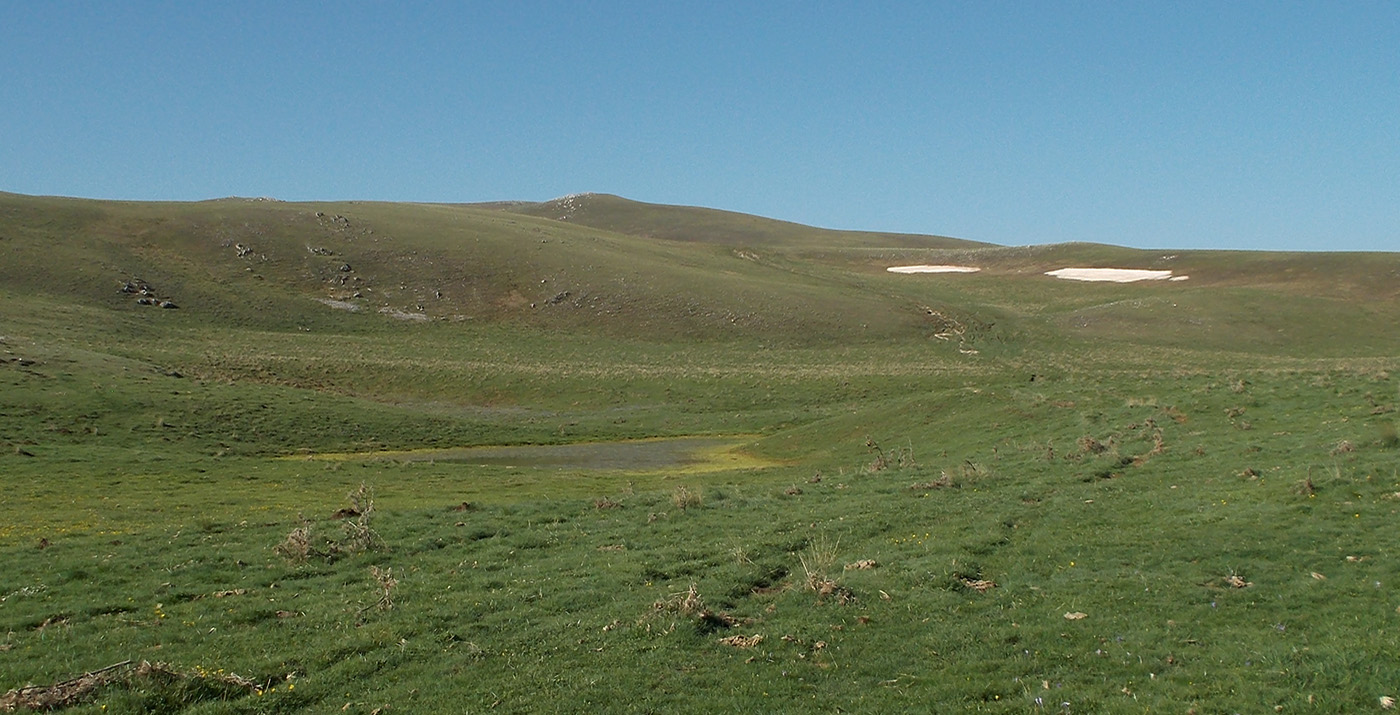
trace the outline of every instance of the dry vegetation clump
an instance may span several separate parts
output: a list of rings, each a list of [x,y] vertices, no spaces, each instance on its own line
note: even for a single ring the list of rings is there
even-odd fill
[[[1099,441],[1091,436],[1085,435],[1078,440],[1077,444],[1081,452],[1087,454],[1101,454],[1109,449],[1110,445]]]
[[[1153,445],[1152,449],[1147,454],[1147,456],[1153,456],[1163,454],[1166,450],[1164,438],[1162,430],[1154,425],[1152,437]]]
[[[355,491],[349,494],[350,508],[355,514],[354,518],[343,522],[344,537],[338,546],[342,553],[356,553],[381,549],[384,544],[378,533],[371,528],[370,523],[375,510],[372,489],[362,482]]]
[[[953,478],[944,470],[939,478],[934,480],[912,484],[909,488],[912,491],[928,491],[946,488],[952,488],[954,484]]]
[[[180,670],[167,663],[143,661],[135,665],[127,660],[60,682],[45,686],[28,686],[11,690],[0,696],[0,711],[9,712],[17,710],[55,710],[75,706],[87,700],[99,690],[109,685],[124,684],[129,686],[144,682],[170,687],[182,685],[196,685],[208,692],[211,698],[224,699],[261,692],[264,687],[251,680],[234,674],[196,668],[192,670]]]
[[[855,595],[850,589],[839,583],[831,573],[838,560],[839,541],[829,542],[823,537],[816,537],[798,557],[804,574],[803,585],[816,594],[819,600],[824,600],[833,596],[841,605],[855,600]]]
[[[968,577],[963,577],[958,580],[967,588],[980,593],[984,593],[998,586],[994,581]]]
[[[370,570],[372,577],[376,580],[380,593],[380,597],[375,605],[380,610],[389,610],[393,608],[392,594],[399,582],[392,574],[392,567],[381,569],[377,566],[371,565]]]
[[[338,511],[334,515],[342,520],[342,534],[339,539],[316,537],[312,523],[302,517],[300,525],[291,530],[280,544],[274,545],[274,552],[293,564],[305,563],[313,557],[332,561],[340,556],[363,552],[383,550],[387,548],[382,539],[371,525],[375,510],[372,491],[368,486],[362,483],[356,490],[348,495],[350,505]]]
[[[867,448],[874,453],[874,457],[867,469],[871,472],[883,471],[889,466],[888,461],[883,451],[874,440],[868,438],[865,443]]]
[[[912,444],[906,447],[901,447],[887,453],[872,439],[868,438],[865,443],[867,449],[874,453],[874,457],[871,463],[866,467],[866,471],[873,473],[885,470],[893,466],[901,469],[915,467],[917,463],[913,456]]]
[[[672,502],[675,506],[683,511],[692,508],[698,508],[702,506],[703,502],[702,491],[698,488],[692,488],[682,485],[677,487],[673,490],[672,497]]]
[[[966,459],[959,469],[960,473],[960,483],[972,480],[987,478],[992,476],[992,471],[987,466]]]
[[[670,612],[688,616],[697,615],[705,610],[705,606],[695,583],[691,583],[686,591],[671,594],[667,599],[656,601],[653,605],[653,610],[660,612]]]
[[[727,636],[717,640],[720,644],[738,648],[751,648],[756,646],[764,640],[764,636],[757,634],[749,636],[739,635]]]
[[[1243,577],[1233,572],[1222,579],[1223,584],[1231,588],[1241,589],[1253,586],[1252,582],[1246,581]]]
[[[303,519],[302,525],[291,530],[286,536],[283,541],[274,547],[273,551],[291,563],[305,563],[313,554],[320,555],[311,545],[311,523]]]
[[[716,612],[706,606],[698,591],[696,584],[691,583],[686,591],[671,594],[667,599],[657,601],[653,605],[653,613],[671,613],[695,619],[697,624],[708,630],[733,627],[739,621],[725,612]]]

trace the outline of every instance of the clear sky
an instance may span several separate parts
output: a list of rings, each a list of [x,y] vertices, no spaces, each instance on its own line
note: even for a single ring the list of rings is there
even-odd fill
[[[1080,240],[1142,247],[1400,251],[1400,1],[1046,2],[669,2],[661,1],[259,2],[0,0],[0,191],[107,198],[192,200],[234,195],[303,200],[352,199],[427,201],[543,200],[574,192],[608,192],[643,201],[715,207],[829,227],[931,233],[1013,245]]]

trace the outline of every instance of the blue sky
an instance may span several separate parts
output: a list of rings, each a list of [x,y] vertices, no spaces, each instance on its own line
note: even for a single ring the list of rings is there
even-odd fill
[[[87,2],[0,0],[0,191],[107,198],[191,200],[236,195],[302,200],[349,199],[428,201],[542,200],[583,190],[612,193],[643,201],[709,206],[830,227],[940,234],[1013,245],[1080,240],[1144,247],[1297,250],[1400,250],[1400,3],[1392,2],[528,2]]]

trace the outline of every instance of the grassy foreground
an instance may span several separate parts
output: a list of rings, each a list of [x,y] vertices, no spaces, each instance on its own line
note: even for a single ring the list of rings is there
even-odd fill
[[[1339,261],[1356,285],[1296,270],[1298,257],[1182,255],[1202,284],[1091,287],[1035,278],[1042,254],[913,237],[802,235],[799,228],[688,209],[668,217],[610,199],[560,221],[549,206],[381,208],[372,225],[403,243],[469,221],[526,221],[511,230],[592,246],[598,267],[554,306],[559,287],[519,304],[477,247],[477,298],[442,288],[448,305],[425,321],[384,314],[289,258],[259,262],[248,308],[226,288],[248,258],[218,244],[245,242],[199,206],[155,207],[12,198],[0,228],[7,283],[0,287],[0,686],[0,707],[43,704],[76,713],[845,711],[1096,712],[1343,712],[1381,710],[1400,693],[1400,563],[1391,538],[1400,508],[1399,360],[1394,292],[1376,288],[1396,263],[1387,255]],[[709,464],[597,469],[544,460],[480,463],[453,450],[480,445],[560,445],[693,436],[716,437]],[[145,279],[182,301],[178,310],[133,306],[116,283],[25,281],[18,261],[45,254],[44,240],[79,273],[140,260]],[[382,290],[432,295],[455,268],[418,287],[392,273],[431,248],[417,244],[343,259]],[[630,281],[631,262],[604,256],[606,246],[647,247],[659,265],[690,261],[685,296]],[[870,268],[897,258],[983,260],[993,275],[914,283]],[[241,225],[306,224],[318,240],[332,230],[291,204],[240,217]],[[199,226],[219,226],[206,264],[169,262],[203,244]],[[799,329],[776,327],[803,306],[817,306]],[[1065,247],[1063,261],[1097,250],[1126,261],[1120,249]],[[605,283],[637,291],[590,304]],[[358,312],[332,309],[314,298],[363,302]]]

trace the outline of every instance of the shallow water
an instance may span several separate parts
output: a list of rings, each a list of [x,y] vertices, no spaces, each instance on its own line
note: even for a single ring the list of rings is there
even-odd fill
[[[548,445],[494,446],[346,454],[318,455],[312,458],[337,459],[391,459],[396,461],[443,462],[490,466],[598,471],[648,471],[672,468],[706,468],[721,469],[740,466],[753,460],[733,451],[741,442],[731,437],[685,437],[647,440]]]

